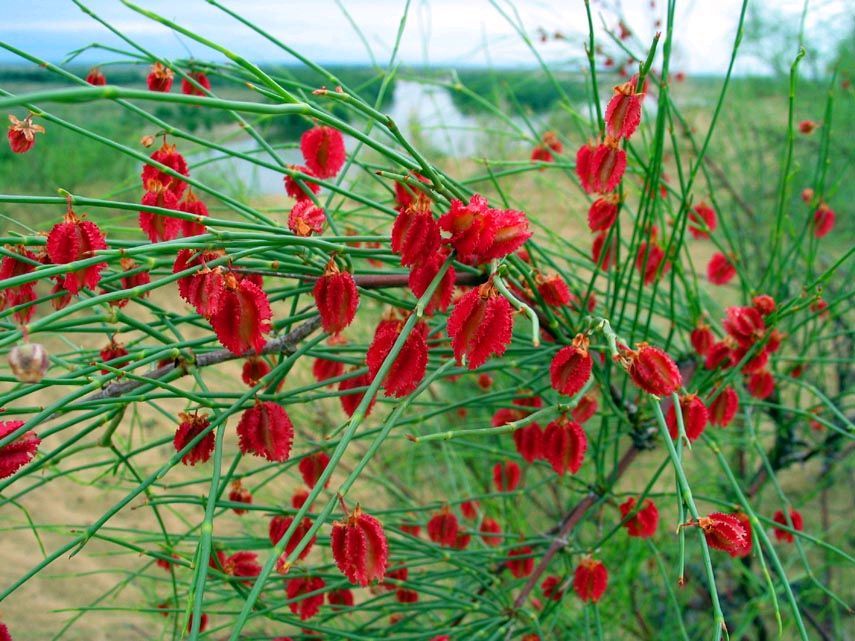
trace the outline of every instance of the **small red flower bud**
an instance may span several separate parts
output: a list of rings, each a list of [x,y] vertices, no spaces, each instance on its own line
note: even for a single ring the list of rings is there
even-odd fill
[[[574,590],[583,602],[596,602],[600,600],[607,586],[608,580],[608,574],[606,569],[602,562],[593,559],[589,557],[585,557],[577,567],[575,571],[573,583]]]
[[[244,411],[237,427],[240,449],[245,454],[252,454],[274,462],[282,462],[289,458],[294,432],[293,425],[286,411],[279,405],[271,401],[258,401],[255,405]]]
[[[340,610],[346,607],[352,607],[354,604],[354,597],[352,591],[346,588],[339,589],[333,590],[327,593],[327,600],[333,610]]]
[[[764,294],[753,297],[752,302],[753,307],[763,316],[767,316],[775,311],[776,307],[776,303],[773,297],[765,294]]]
[[[210,421],[206,415],[179,413],[180,424],[174,435],[173,444],[177,452],[183,450],[188,444],[209,427]],[[213,453],[216,442],[215,432],[209,429],[203,438],[185,454],[181,460],[183,464],[192,466],[199,462],[207,462]]]
[[[717,227],[717,216],[715,210],[708,205],[702,202],[694,207],[688,214],[688,230],[695,239],[708,239],[711,232],[715,231]]]
[[[301,137],[300,147],[307,165],[313,174],[321,178],[330,178],[335,176],[345,163],[346,157],[345,143],[342,135],[338,130],[327,126],[316,126],[304,132]]]
[[[400,530],[414,537],[419,537],[421,529],[419,525],[413,524],[400,524]]]
[[[561,600],[564,594],[564,591],[561,587],[562,582],[560,578],[554,575],[550,575],[544,579],[544,580],[541,584],[541,588],[544,597],[557,602]]]
[[[222,345],[234,354],[241,355],[251,350],[259,352],[263,349],[266,343],[264,335],[271,330],[270,321],[272,313],[267,296],[261,288],[247,278],[238,281],[233,274],[227,273],[224,278],[224,288],[220,296],[218,309],[210,317],[211,325]]]
[[[721,427],[725,427],[730,424],[738,410],[739,404],[738,394],[732,388],[728,386],[715,396],[709,405],[709,417],[710,423]]]
[[[181,93],[188,95],[206,96],[207,94],[204,90],[198,87],[186,78],[182,78],[181,83]],[[188,76],[204,89],[210,91],[211,87],[210,81],[206,74],[202,72],[189,72]]]
[[[641,106],[643,94],[635,92],[638,78],[634,77],[627,82],[614,87],[614,94],[607,106],[605,116],[606,132],[613,138],[630,138],[640,123],[642,110]]]
[[[613,236],[606,246],[608,236],[608,232],[601,232],[595,236],[592,245],[592,249],[591,258],[594,263],[601,266],[604,271],[608,271],[612,265],[615,254],[615,250],[617,243],[617,239]]]
[[[388,563],[388,547],[382,525],[375,517],[364,513],[358,505],[351,514],[347,515],[345,520],[334,523],[330,538],[332,553],[338,567],[351,583],[366,586],[373,581],[382,579]]]
[[[292,208],[289,216],[288,225],[290,230],[296,235],[302,237],[307,237],[313,234],[321,234],[326,218],[324,210],[320,207],[314,204],[311,199],[305,198],[297,201]]]
[[[416,204],[401,209],[394,223],[391,236],[391,250],[401,255],[401,265],[408,266],[422,264],[436,254],[440,247],[440,233],[439,226],[428,208],[420,207],[417,199]]]
[[[418,322],[413,327],[382,383],[387,395],[395,397],[403,397],[413,392],[424,377],[428,360],[428,347],[427,343],[428,327],[424,322]],[[374,337],[366,355],[366,362],[372,379],[378,375],[380,369],[398,338],[405,322],[395,319],[382,320],[376,329]]]
[[[13,374],[20,382],[31,383],[40,382],[44,377],[50,365],[49,354],[43,345],[35,343],[26,343],[22,345],[17,345],[10,350],[8,357],[8,363]]]
[[[717,252],[711,258],[707,266],[707,276],[709,281],[716,285],[723,285],[729,282],[737,273],[735,266],[732,263],[724,254]]]
[[[624,350],[622,357],[627,365],[628,372],[636,385],[646,392],[658,396],[666,396],[679,389],[682,385],[682,377],[676,364],[667,353],[656,347],[651,346],[645,343],[639,343],[637,351],[629,350]]]
[[[312,526],[312,522],[308,517],[304,517],[295,529],[286,543],[281,556],[278,562],[277,569],[281,571],[285,561],[296,549],[301,540],[307,535]],[[292,525],[294,520],[294,516],[289,516],[277,515],[271,519],[268,528],[268,535],[272,545],[276,545],[284,536],[287,531]],[[316,541],[316,537],[314,535],[308,543],[298,555],[298,560],[302,560],[307,557]]]
[[[545,163],[553,162],[554,158],[549,148],[541,145],[538,145],[533,148],[529,159],[533,162],[547,162]]]
[[[571,414],[574,421],[580,424],[584,424],[586,422],[596,414],[598,410],[598,402],[594,396],[589,393],[580,398],[575,408],[572,409]]]
[[[41,442],[40,438],[32,431],[27,431],[8,444],[0,447],[0,479],[9,477],[31,461],[34,457]],[[5,438],[23,426],[25,421],[0,421],[0,439]]]
[[[578,423],[568,420],[564,415],[546,425],[544,436],[542,455],[550,464],[557,474],[562,475],[569,470],[573,475],[580,469],[587,447],[587,437],[585,431]]]
[[[759,400],[767,399],[775,391],[775,384],[774,379],[771,373],[765,370],[762,370],[753,374],[749,377],[746,385],[748,390],[751,395]]]
[[[461,512],[466,519],[473,520],[477,518],[480,505],[478,501],[472,500],[464,501],[460,506]]]
[[[690,339],[692,346],[698,355],[702,356],[706,355],[715,341],[715,338],[713,333],[707,325],[701,324],[691,332]]]
[[[431,518],[427,525],[428,536],[434,542],[442,546],[449,547],[453,546],[457,538],[459,527],[456,516],[446,507]]]
[[[492,387],[493,383],[493,379],[490,375],[485,373],[480,373],[477,379],[477,386],[484,390],[488,390]]]
[[[310,577],[296,577],[286,581],[286,597],[290,601],[289,608],[293,614],[298,614],[301,620],[308,620],[316,615],[324,601],[324,595],[323,590],[326,585],[323,579],[319,577]]]
[[[271,370],[270,366],[262,357],[252,356],[245,360],[242,369],[241,379],[247,385],[252,387],[258,384]]]
[[[697,395],[693,394],[687,394],[680,397],[680,407],[686,436],[690,441],[694,441],[703,433],[708,421],[708,411],[705,405]],[[672,439],[677,439],[679,432],[675,406],[672,404],[669,408],[666,418],[669,433]]]
[[[534,566],[534,558],[532,557],[533,551],[531,547],[527,545],[523,545],[512,549],[506,562],[507,567],[515,578],[524,578],[532,573]]]
[[[359,302],[359,294],[352,275],[348,272],[340,272],[333,258],[328,264],[324,273],[317,281],[313,289],[313,294],[321,319],[324,330],[331,334],[339,333],[353,322]]]
[[[40,125],[32,123],[32,115],[28,115],[23,121],[19,120],[13,115],[9,113],[8,117],[10,124],[7,135],[11,150],[15,153],[24,153],[30,150],[34,146],[36,133],[45,133],[45,129]]]
[[[537,274],[536,281],[538,292],[546,304],[551,306],[558,307],[567,305],[572,299],[572,294],[563,278],[558,275],[544,276]]]
[[[636,259],[636,267],[643,278],[644,284],[651,284],[658,278],[668,272],[670,268],[670,261],[665,260],[665,252],[656,242],[640,241]]]
[[[504,463],[498,463],[492,468],[493,480],[494,486],[497,492],[512,492],[518,487],[521,476],[521,471],[519,465],[513,461],[507,461]]]
[[[142,169],[141,180],[143,188],[149,191],[149,185],[158,182],[180,199],[187,186],[186,182],[165,172],[151,164],[145,164]],[[164,141],[163,145],[150,156],[151,160],[166,166],[179,175],[189,176],[189,169],[186,161],[182,155],[177,151],[175,146]],[[169,208],[177,208],[170,206]]]
[[[197,198],[192,189],[188,189],[182,201],[178,203],[178,210],[202,218],[208,217],[209,213],[207,207],[204,202]],[[190,237],[206,233],[206,228],[204,223],[199,220],[186,220],[181,220],[181,232],[184,237]]]
[[[495,520],[489,517],[485,517],[482,521],[479,531],[483,541],[487,545],[493,547],[500,546],[503,540],[501,527],[499,525]]]
[[[799,132],[806,135],[811,133],[819,126],[816,122],[809,120],[804,120],[799,122]]]
[[[702,528],[708,545],[714,549],[722,550],[734,557],[744,556],[751,548],[750,530],[736,514],[728,514],[716,512],[700,518],[693,524]]]
[[[614,190],[622,178],[626,167],[626,152],[620,148],[616,139],[607,137],[605,142],[598,145],[588,144],[584,145],[578,150],[576,158],[576,173],[585,192],[592,193],[606,194]]]
[[[526,462],[531,463],[542,457],[544,435],[540,426],[535,421],[529,425],[518,429],[513,432],[513,441],[518,452]]]
[[[330,460],[329,456],[324,451],[320,451],[300,459],[298,467],[301,475],[306,485],[310,488],[314,488],[320,477],[326,468]],[[325,486],[329,486],[329,479]]]
[[[447,252],[441,250],[436,252],[423,263],[412,268],[408,280],[409,287],[415,296],[419,298],[426,292],[428,287],[438,273],[447,258]],[[426,314],[431,314],[436,310],[445,311],[450,304],[454,290],[456,273],[453,267],[449,267],[424,310]]]
[[[396,591],[396,600],[401,603],[414,603],[418,602],[419,597],[418,592],[409,589],[403,588],[398,588]]]
[[[174,74],[172,70],[166,67],[159,62],[155,62],[151,68],[147,78],[147,85],[149,90],[160,92],[169,92],[172,86]]]
[[[297,175],[286,174],[284,177],[284,185],[287,194],[296,200],[310,199],[310,194],[315,194],[319,193],[321,189],[321,185],[310,179],[317,177],[308,167],[295,165],[290,167],[293,172],[297,172]]]
[[[46,244],[47,256],[53,264],[66,264],[94,257],[94,251],[107,249],[105,237],[96,224],[90,221],[80,219],[69,209],[63,222],[55,225],[48,236]],[[108,266],[104,261],[65,274],[60,284],[70,295],[75,295],[84,287],[94,289],[100,281],[102,270]]]
[[[182,221],[171,216],[145,211],[139,211],[139,226],[153,243],[172,240],[178,237],[182,229]],[[179,209],[178,197],[171,191],[158,182],[152,181],[147,186],[148,190],[142,197],[141,204],[145,206],[177,210]]]
[[[550,366],[550,377],[553,388],[560,393],[569,396],[575,395],[584,387],[591,375],[593,362],[588,352],[589,342],[588,338],[582,334],[578,334],[573,340],[572,344],[564,347],[555,354]]]
[[[803,531],[803,516],[797,511],[790,508],[789,513],[790,520],[792,524],[792,528],[796,531]],[[787,543],[794,543],[794,536],[790,531],[775,527],[774,534],[777,541]],[[786,527],[790,527],[782,510],[777,510],[773,517],[773,521]]]
[[[338,390],[340,392],[339,399],[343,409],[350,418],[362,401],[365,394],[365,389],[354,393],[345,394],[342,392],[348,392],[353,389],[367,387],[372,381],[370,374],[366,372],[357,376],[350,376],[339,383]],[[377,399],[373,397],[365,412],[366,418],[370,413]]]
[[[235,503],[252,504],[253,497],[249,489],[245,488],[239,479],[232,481],[231,488],[228,495],[228,500]],[[235,513],[240,516],[246,513],[247,509],[237,508],[232,508]]]
[[[616,220],[618,215],[619,195],[615,193],[600,198],[594,201],[588,211],[588,225],[591,232],[606,232],[612,227]]]
[[[112,368],[121,368],[125,366],[129,359],[124,358],[128,356],[128,352],[123,345],[112,340],[109,344],[100,350],[101,361],[106,364],[109,363]],[[102,368],[100,373],[107,374],[111,370]]]
[[[650,499],[646,499],[642,508],[637,511],[634,515],[623,523],[630,537],[645,538],[653,536],[657,530],[659,519],[659,512],[654,502]],[[636,501],[633,497],[629,497],[626,501],[619,505],[622,519],[626,519],[629,514],[635,509]]]
[[[810,204],[814,197],[815,193],[812,188],[804,188],[801,193],[801,197],[802,201],[806,204]]]
[[[85,79],[88,84],[95,86],[101,86],[106,85],[106,78],[99,68],[95,67],[90,69]]]
[[[816,238],[821,238],[827,235],[834,228],[836,220],[836,213],[823,202],[815,212],[813,220],[814,234]]]
[[[488,282],[470,290],[457,302],[447,321],[447,331],[452,340],[452,349],[459,365],[466,358],[468,369],[476,369],[485,363],[491,355],[502,356],[511,340],[513,322],[511,304],[500,295],[492,284]]]

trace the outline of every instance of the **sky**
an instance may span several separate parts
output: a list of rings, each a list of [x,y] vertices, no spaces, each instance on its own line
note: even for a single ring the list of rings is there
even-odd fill
[[[566,34],[567,40],[536,44],[537,52],[549,61],[580,64],[587,27],[583,0],[493,0],[412,0],[398,57],[403,63],[460,66],[485,64],[521,66],[537,63],[510,22],[516,20],[535,41],[538,27]],[[224,5],[256,23],[307,57],[322,63],[388,63],[407,0],[220,0]],[[3,11],[0,41],[58,63],[72,51],[94,43],[127,48],[117,37],[84,13],[70,0],[0,0]],[[726,69],[742,0],[678,0],[673,69],[693,73],[721,73]],[[203,0],[135,0],[141,7],[159,14],[256,62],[281,62],[289,60],[280,49]],[[81,0],[93,12],[145,48],[167,58],[220,59],[205,46],[173,32],[124,6],[119,0]],[[643,43],[649,42],[655,30],[654,21],[664,10],[665,0],[652,10],[650,0],[591,0],[596,28],[617,26],[616,8]],[[829,34],[851,19],[845,7],[848,0],[810,0],[806,34],[810,42],[832,44]],[[751,0],[754,4],[771,7],[776,22],[798,24],[804,0]],[[737,72],[762,72],[765,64],[750,54],[741,59]],[[90,49],[79,57],[81,62],[94,63],[116,58],[114,54]],[[20,59],[0,48],[0,64],[10,64]]]

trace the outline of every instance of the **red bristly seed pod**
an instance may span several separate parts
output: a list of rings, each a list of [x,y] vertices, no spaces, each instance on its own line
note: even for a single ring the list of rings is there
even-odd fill
[[[458,522],[456,516],[446,507],[431,518],[427,525],[428,537],[434,542],[446,547],[452,547],[456,541],[459,528]]]
[[[792,524],[792,529],[799,532],[803,531],[803,516],[797,511],[790,508],[789,513],[790,520]],[[794,543],[794,536],[790,531],[775,527],[774,534],[777,541],[787,543]],[[772,518],[774,522],[786,527],[790,527],[782,510],[777,510]]]
[[[171,216],[145,211],[139,211],[139,226],[152,243],[172,240],[178,237],[182,229],[182,220]],[[179,210],[178,198],[176,194],[157,181],[150,181],[147,186],[147,190],[140,201],[143,206],[155,207],[175,210]]]
[[[124,273],[121,278],[122,289],[129,290],[149,284],[151,281],[149,271],[138,270],[137,264],[130,258],[125,257],[120,260],[120,265]],[[110,300],[110,304],[121,308],[127,305],[129,298]],[[144,291],[134,298],[145,298],[149,296],[149,291]]]
[[[9,443],[0,448],[0,479],[7,478],[27,464],[34,458],[41,441],[34,431],[27,431]],[[12,420],[14,421],[0,421],[0,439],[7,437],[24,425],[24,421]]]
[[[233,273],[226,273],[224,277],[224,288],[221,294],[218,309],[210,317],[210,322],[219,340],[224,347],[236,355],[242,355],[252,350],[259,354],[266,344],[265,334],[271,330],[270,320],[272,313],[266,293],[248,278],[238,280]]]
[[[504,463],[497,463],[493,468],[492,473],[494,486],[497,492],[512,492],[518,487],[521,477],[521,470],[518,464],[513,461],[507,461]]]
[[[211,252],[196,253],[190,249],[183,249],[178,252],[173,268],[173,273],[179,273],[198,266],[199,270],[189,276],[182,277],[178,281],[178,289],[180,297],[193,306],[200,315],[206,318],[210,318],[219,310],[222,303],[225,286],[224,270],[221,266],[212,269],[207,266],[206,261],[215,260],[221,257],[221,253]]]
[[[587,219],[590,232],[604,232],[609,230],[614,224],[617,218],[619,207],[619,196],[616,192],[599,198],[593,202],[589,209]]]
[[[762,370],[751,375],[748,379],[746,387],[751,395],[759,400],[763,400],[769,397],[774,392],[775,386],[774,378],[771,373],[766,370]]]
[[[669,271],[670,267],[670,261],[665,260],[666,257],[665,252],[656,242],[640,241],[638,251],[636,257],[636,268],[642,276],[644,284],[649,285]]]
[[[46,244],[47,256],[53,264],[66,264],[94,257],[94,252],[107,248],[105,237],[96,224],[88,220],[81,219],[69,208],[63,222],[55,225],[48,236]],[[76,295],[84,287],[94,289],[100,281],[101,271],[107,267],[107,262],[100,262],[65,274],[61,283],[62,287],[72,295]]]
[[[569,470],[571,474],[575,474],[581,467],[587,447],[587,437],[583,428],[578,423],[569,420],[563,415],[547,425],[544,435],[542,457],[548,461],[557,474],[562,475]]]
[[[23,121],[19,120],[13,115],[9,113],[8,118],[11,124],[8,128],[7,136],[11,150],[15,153],[24,153],[30,150],[34,146],[36,133],[45,133],[45,128],[32,122],[32,114],[28,115]]]
[[[245,454],[252,454],[274,462],[282,462],[288,459],[291,449],[294,433],[293,425],[284,408],[271,401],[257,401],[254,406],[244,411],[237,427],[240,449]]]
[[[509,554],[506,564],[512,575],[518,579],[523,578],[530,575],[534,567],[534,558],[532,557],[533,551],[531,547],[527,545],[523,545],[512,549]]]
[[[563,598],[564,591],[561,587],[562,582],[557,576],[551,575],[544,579],[544,580],[541,584],[541,589],[544,597],[557,602]]]
[[[348,326],[354,319],[359,302],[359,294],[351,273],[340,271],[333,257],[328,263],[324,274],[317,280],[313,289],[313,296],[320,315],[324,331],[333,334],[339,333]]]
[[[767,316],[773,313],[776,309],[776,304],[775,300],[772,296],[765,294],[754,296],[752,302],[752,306],[763,316]]]
[[[308,490],[302,488],[295,491],[291,498],[291,504],[294,509],[298,510],[302,508],[308,500],[310,494]]]
[[[300,460],[298,467],[301,475],[306,485],[310,488],[314,488],[320,477],[326,468],[330,460],[329,456],[324,451],[320,451],[307,456]],[[329,480],[326,481],[325,487],[329,486]]]
[[[321,189],[321,185],[310,179],[318,177],[307,167],[294,165],[289,167],[291,170],[303,175],[297,176],[286,174],[283,179],[286,193],[296,200],[310,199],[310,194],[318,194]]]
[[[291,232],[300,237],[308,237],[313,234],[321,234],[326,221],[326,217],[324,209],[316,205],[308,197],[297,201],[292,208],[289,216],[288,225]]]
[[[356,376],[350,376],[344,379],[340,382],[338,387],[340,403],[348,417],[352,417],[357,408],[364,398],[365,391],[361,391],[353,394],[344,394],[341,392],[346,392],[350,390],[370,386],[372,379],[368,371]],[[372,398],[365,412],[365,417],[369,416],[377,398]]]
[[[428,287],[438,273],[448,256],[447,250],[438,250],[423,263],[412,268],[408,280],[408,284],[413,294],[419,299],[427,291]],[[425,308],[425,314],[431,315],[435,310],[445,311],[450,304],[455,287],[456,273],[451,265],[443,277]]]
[[[287,581],[286,590],[286,597],[290,601],[289,608],[293,614],[298,614],[301,620],[306,620],[315,617],[324,601],[324,595],[322,591],[326,584],[321,577],[296,577]],[[313,596],[303,596],[311,593]]]
[[[552,387],[563,395],[572,396],[578,393],[584,386],[590,378],[592,370],[593,362],[588,351],[589,339],[582,333],[576,335],[571,344],[564,347],[555,354],[550,366],[550,376]]]
[[[340,610],[345,607],[352,607],[354,604],[354,597],[352,591],[346,588],[339,589],[333,590],[327,593],[327,600],[333,610]]]
[[[708,205],[702,202],[695,206],[688,214],[688,230],[695,239],[708,239],[711,232],[715,231],[717,227],[717,216],[715,210]]]
[[[337,566],[350,582],[364,587],[373,581],[383,579],[388,562],[388,546],[382,524],[374,517],[363,512],[358,504],[355,509],[341,521],[334,523],[330,537],[332,553]]]
[[[459,257],[468,262],[477,263],[479,259],[488,249],[492,243],[495,232],[494,221],[489,212],[487,199],[477,193],[470,198],[469,204],[465,204],[453,198],[448,212],[439,219],[440,228],[451,235],[448,241],[455,249]]]
[[[592,394],[588,393],[581,397],[578,401],[577,405],[571,411],[571,415],[574,421],[582,425],[595,415],[599,408],[597,399]]]
[[[394,397],[403,397],[413,392],[424,378],[428,361],[428,325],[422,321],[415,324],[388,371],[382,383],[387,395]],[[404,326],[404,321],[393,319],[383,319],[379,324],[366,355],[366,361],[371,379],[375,378],[392,349]]]
[[[141,177],[142,187],[148,190],[151,183],[158,182],[180,199],[188,184],[184,181],[148,163],[143,166]],[[168,143],[164,140],[163,145],[150,156],[151,160],[164,165],[180,175],[189,176],[189,169],[186,161],[182,155],[176,150],[176,146]]]
[[[710,423],[722,427],[729,425],[738,411],[739,403],[738,395],[734,389],[728,386],[719,392],[710,403],[708,410]]]
[[[403,603],[414,603],[418,602],[419,597],[418,592],[409,589],[403,588],[398,588],[395,595],[398,602]]]
[[[623,525],[627,530],[629,536],[639,538],[648,538],[654,535],[657,529],[659,520],[659,514],[658,509],[652,499],[646,499],[643,507],[636,512],[630,519],[626,521]],[[622,519],[626,519],[629,514],[635,509],[636,501],[634,497],[630,497],[619,506]]]
[[[765,323],[759,311],[752,307],[728,307],[726,311],[726,317],[721,321],[725,330],[740,346],[748,348],[758,341],[762,339],[766,331]]]
[[[461,364],[466,359],[468,369],[476,369],[485,363],[490,356],[502,356],[511,340],[513,320],[511,304],[499,294],[492,283],[488,282],[470,290],[457,302],[447,321],[447,331],[452,340],[452,347],[457,363]]]
[[[701,324],[693,330],[690,335],[690,341],[694,350],[699,356],[705,356],[715,341],[714,335],[710,328],[705,324]]]
[[[517,451],[527,463],[531,463],[542,458],[544,435],[540,426],[535,421],[529,425],[518,429],[513,432],[513,440]]]
[[[828,234],[834,227],[836,220],[836,213],[827,205],[823,203],[815,210],[813,218],[813,227],[815,238],[822,238]]]
[[[465,519],[473,520],[477,518],[480,505],[478,501],[474,500],[471,500],[461,503],[460,508],[462,514]]]
[[[712,344],[708,348],[705,356],[704,365],[705,369],[713,370],[720,366],[728,369],[732,364],[730,359],[732,351],[735,347],[733,339],[728,336],[726,339]]]
[[[294,552],[301,541],[311,529],[312,523],[308,517],[304,517],[297,526],[286,543],[281,556],[277,563],[277,572],[287,573],[288,569],[285,564],[285,560]],[[294,516],[277,515],[271,519],[268,528],[268,535],[272,545],[276,546],[291,526],[294,520]],[[311,551],[317,538],[313,536],[299,554],[297,560],[303,560]]]
[[[485,517],[482,521],[479,530],[479,532],[484,543],[489,546],[494,547],[501,545],[503,539],[501,535],[502,531],[498,523],[493,519],[489,517]]]
[[[707,277],[710,282],[716,285],[723,285],[729,282],[737,274],[737,270],[729,258],[720,252],[716,252],[711,258],[707,266]]]
[[[106,85],[106,78],[98,67],[93,67],[95,68],[90,69],[85,79],[88,84],[95,86],[102,86]]]
[[[612,137],[629,139],[635,131],[640,123],[641,117],[641,106],[643,94],[636,91],[637,77],[633,76],[628,82],[614,87],[614,94],[607,106],[605,113],[606,132]]]
[[[591,256],[592,262],[601,266],[601,270],[608,271],[613,263],[617,241],[613,236],[606,246],[608,236],[608,232],[601,232],[595,236],[592,245]]]
[[[515,210],[503,210],[489,209],[488,214],[492,219],[491,225],[493,229],[492,240],[484,253],[478,258],[477,263],[481,263],[502,258],[515,252],[531,237],[532,233],[529,229],[529,221],[523,212]]]
[[[346,157],[345,143],[342,134],[337,130],[328,126],[316,126],[304,132],[301,137],[300,146],[307,166],[318,178],[330,178],[335,176],[345,163]]]
[[[228,495],[228,500],[235,503],[252,504],[252,494],[249,489],[245,488],[239,479],[232,481],[230,491]],[[239,508],[232,508],[235,513],[240,516],[246,514],[247,510]]]
[[[0,310],[9,307],[22,307],[14,312],[15,320],[22,324],[29,323],[36,308],[31,304],[37,300],[34,281],[17,286],[9,287],[4,285],[4,289],[0,290]],[[23,246],[8,248],[8,253],[0,261],[0,283],[14,277],[27,275],[33,272],[37,263],[40,262],[37,256]]]
[[[604,143],[598,145],[588,144],[584,145],[578,150],[576,158],[576,172],[583,189],[588,193],[606,194],[613,191],[622,178],[626,167],[626,152],[619,147],[618,139],[607,137]]]
[[[166,67],[159,62],[154,62],[147,77],[147,85],[149,90],[159,92],[169,92],[172,86],[174,74],[172,70]]]
[[[331,360],[320,358],[316,358],[313,364],[312,370],[314,378],[318,382],[322,382],[342,375],[344,371],[344,363],[340,361]]]
[[[556,274],[545,276],[539,273],[535,277],[538,292],[543,300],[545,304],[555,307],[559,307],[567,305],[572,299],[572,294],[563,278]]]
[[[589,557],[585,557],[576,568],[574,575],[573,586],[576,593],[583,602],[596,602],[600,600],[606,589],[608,581],[608,574],[606,569],[602,562],[593,559]]]
[[[422,199],[416,199],[410,207],[400,209],[393,226],[391,236],[391,249],[401,256],[401,265],[406,266],[418,265],[428,261],[439,249],[441,243],[439,225],[429,209],[430,201],[426,201],[427,207],[420,206]]]
[[[428,202],[430,201],[429,197],[424,192],[408,183],[396,181],[394,188],[396,205],[396,209],[399,211],[410,206],[413,201],[416,197],[424,198]],[[429,179],[417,172],[409,171],[408,176],[417,180],[422,183],[429,184]]]
[[[676,364],[666,352],[642,342],[637,345],[637,350],[624,349],[620,357],[634,383],[644,391],[657,396],[666,396],[679,389],[682,385],[682,377]]]
[[[688,524],[697,525],[703,530],[708,545],[712,548],[724,551],[734,557],[744,556],[751,548],[750,532],[738,515],[715,512]]]
[[[686,436],[690,442],[694,441],[703,433],[708,421],[708,410],[700,398],[695,394],[687,394],[680,397],[680,407]],[[677,439],[679,432],[679,427],[677,419],[675,406],[671,403],[666,416],[666,422],[671,439]]]
[[[103,363],[110,363],[111,367],[116,368],[121,368],[126,365],[128,361],[127,357],[129,353],[123,345],[111,339],[110,343],[100,350],[100,358]],[[100,373],[107,374],[112,370],[102,368]]]
[[[257,553],[246,551],[239,551],[227,557],[223,551],[219,550],[211,558],[210,565],[213,569],[219,569],[227,575],[239,578],[252,578],[256,577],[260,574],[262,567],[257,561],[258,557]]]
[[[252,387],[258,384],[271,370],[270,366],[262,357],[252,356],[245,360],[242,368],[241,379],[248,386]]]
[[[206,96],[207,93],[195,85],[186,78],[182,78],[181,83],[181,92],[187,95]],[[199,85],[206,90],[210,91],[211,87],[210,81],[206,74],[202,72],[189,72],[188,76]]]
[[[182,201],[178,203],[178,210],[204,219],[210,215],[204,202],[197,198],[192,189],[188,189]],[[190,237],[206,233],[205,223],[200,220],[193,220],[183,219],[181,222],[181,232],[184,237]]]
[[[180,423],[174,435],[173,444],[176,451],[180,451],[210,426],[210,420],[206,415],[179,413]],[[209,429],[204,437],[185,454],[181,460],[183,464],[192,466],[199,462],[207,462],[213,453],[216,442],[215,432]]]

